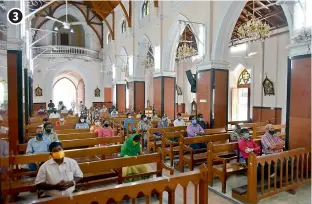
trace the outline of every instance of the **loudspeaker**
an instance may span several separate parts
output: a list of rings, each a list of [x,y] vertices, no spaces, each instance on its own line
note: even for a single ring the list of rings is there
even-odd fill
[[[196,80],[196,74],[193,75],[191,71],[192,70],[187,70],[186,73],[187,78],[191,86],[191,91],[192,93],[196,93],[197,89]]]

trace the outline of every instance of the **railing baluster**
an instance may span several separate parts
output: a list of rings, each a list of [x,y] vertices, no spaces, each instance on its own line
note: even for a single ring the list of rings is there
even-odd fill
[[[293,180],[294,172],[294,158],[295,157],[291,158],[291,184],[295,183],[294,182]]]
[[[284,159],[280,160],[280,178],[279,176],[280,182],[280,188],[282,188],[283,173],[283,164],[284,160],[282,160]]]
[[[288,179],[289,181],[288,175],[289,171],[288,173],[288,167],[289,157],[287,157],[286,160],[286,186],[288,186]]]
[[[172,190],[168,191],[168,203],[171,204],[175,204],[175,190]]]
[[[146,204],[150,204],[150,195],[147,195],[146,198]]]
[[[272,160],[268,165],[268,192],[270,192],[271,178],[270,179],[271,171],[270,173],[272,162]]]
[[[162,204],[163,202],[163,192],[160,192],[158,198],[159,196],[159,204]]]
[[[303,181],[303,177],[304,173],[303,171],[304,167],[304,154],[301,154],[301,181]]]
[[[276,191],[277,181],[277,161],[279,160],[276,160],[274,166],[274,191]]]
[[[187,203],[186,199],[187,201],[187,187],[183,187],[183,203],[186,204]]]
[[[261,193],[263,196],[264,192],[264,178],[265,180],[264,175],[264,168],[265,164],[261,166]]]
[[[307,153],[306,156],[307,160],[306,158],[306,180],[309,179],[308,173],[309,173],[308,169],[309,171],[308,167],[309,169],[309,153]]]
[[[132,200],[132,204],[135,204],[136,203],[136,199],[134,197]]]
[[[194,187],[194,204],[198,204],[198,184],[195,184]]]
[[[296,182],[299,182],[299,161],[300,157],[298,155],[296,158]]]

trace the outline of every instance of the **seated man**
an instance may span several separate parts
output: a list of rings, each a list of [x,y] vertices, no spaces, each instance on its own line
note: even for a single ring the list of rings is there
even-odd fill
[[[248,163],[248,157],[249,153],[254,152],[256,154],[260,153],[261,151],[261,147],[256,144],[250,136],[249,131],[248,129],[242,129],[240,133],[242,135],[242,139],[240,139],[239,144],[239,149],[242,155],[246,162],[247,165]]]
[[[35,137],[30,139],[27,144],[26,154],[32,154],[43,153],[48,152],[48,148],[51,142],[49,138],[50,137],[44,137],[43,134],[43,128],[41,127],[37,127],[36,131],[36,135]],[[30,163],[32,164],[28,164],[28,166],[31,171],[36,171],[37,169],[37,165],[34,163]]]
[[[135,121],[133,117],[132,117],[130,113],[127,113],[127,119],[124,120],[124,128],[127,133],[128,129],[128,124],[131,123],[135,123]],[[135,132],[136,130],[135,125],[131,125],[131,132]]]
[[[206,122],[204,121],[203,116],[200,112],[197,116],[197,121],[200,126],[204,129],[207,129],[208,127]]]
[[[60,118],[60,114],[56,112],[58,111],[54,110],[49,116],[49,118]]]
[[[183,126],[185,126],[186,125],[184,119],[183,121],[181,113],[179,113],[177,114],[177,118],[178,119],[174,120],[174,127]]]
[[[43,126],[44,130],[43,136],[46,137],[52,142],[58,141],[58,137],[57,133],[53,131],[53,126],[50,122],[46,122]]]
[[[168,121],[166,116],[161,117],[163,118],[158,122],[157,128],[167,128],[169,125]],[[157,136],[160,137],[161,135],[161,133],[159,132],[157,133],[153,134]]]
[[[240,125],[236,124],[238,125],[235,125],[235,127],[233,131],[230,135],[230,141],[233,142],[239,142],[241,138],[241,129]]]
[[[111,117],[117,117],[118,115],[118,113],[116,109],[113,109],[111,113]]]
[[[198,124],[197,123],[196,117],[194,116],[190,116],[189,119],[191,122],[192,123],[187,126],[187,133],[188,137],[194,137],[199,135],[203,135],[204,133],[204,131],[202,127]],[[191,144],[190,146],[194,149],[199,149],[207,147],[206,144],[202,143],[198,143],[200,144]]]
[[[169,125],[171,122],[171,121],[166,113],[165,112],[164,117],[166,117],[168,125],[169,127]]]
[[[47,161],[43,164],[41,166],[38,172],[35,182],[36,186],[38,190],[38,197],[40,198],[45,197],[67,195],[71,195],[75,189],[75,184],[83,178],[83,174],[77,162],[70,158],[64,156],[64,152],[62,148],[61,143],[57,142],[52,142],[49,147],[50,154],[52,158]]]
[[[266,132],[261,139],[261,141],[263,149],[264,154],[272,154],[282,152],[285,145],[285,142],[279,137],[279,133],[276,133],[272,124],[268,124],[265,126]]]

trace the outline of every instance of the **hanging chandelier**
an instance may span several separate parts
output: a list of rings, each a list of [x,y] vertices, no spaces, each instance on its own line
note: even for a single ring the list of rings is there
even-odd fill
[[[176,59],[176,60],[180,61],[182,60],[186,61],[190,59],[192,57],[198,54],[197,50],[195,49],[193,45],[194,43],[193,36],[190,36],[190,40],[187,39],[186,32],[187,32],[186,29],[189,29],[189,32],[192,32],[188,25],[185,27],[184,34],[184,35],[180,37],[185,39],[179,40],[179,45],[177,50]]]
[[[240,39],[243,39],[250,43],[258,41],[263,41],[268,37],[269,37],[270,30],[270,26],[266,23],[261,21],[260,19],[256,19],[254,13],[255,8],[254,7],[254,0],[253,2],[253,14],[252,19],[243,24],[239,26],[238,31],[238,35]]]
[[[150,58],[152,57],[147,56],[144,60],[141,61],[141,65],[146,68],[149,68],[154,66],[154,59]]]

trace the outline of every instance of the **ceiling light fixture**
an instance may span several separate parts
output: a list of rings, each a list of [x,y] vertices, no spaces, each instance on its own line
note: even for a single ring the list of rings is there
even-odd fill
[[[72,33],[74,33],[74,30],[72,29],[69,31]]]

